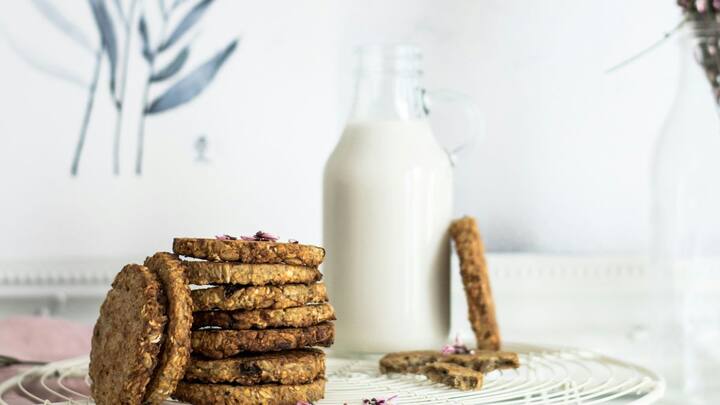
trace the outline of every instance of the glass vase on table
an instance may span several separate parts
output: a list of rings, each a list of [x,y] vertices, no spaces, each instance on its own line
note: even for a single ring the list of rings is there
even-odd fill
[[[720,109],[720,26],[717,22],[707,23],[689,22],[681,34],[677,35],[681,50],[681,73],[676,98],[657,143],[653,171],[653,224],[652,269],[657,275],[666,299],[673,303],[672,307],[657,308],[657,312],[668,311],[665,317],[676,329],[668,328],[673,350],[666,353],[667,361],[663,371],[667,374],[670,395],[684,404],[720,404],[720,380],[716,377],[720,366]]]

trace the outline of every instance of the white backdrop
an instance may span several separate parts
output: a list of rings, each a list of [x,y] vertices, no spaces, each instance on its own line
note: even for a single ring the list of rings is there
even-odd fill
[[[324,162],[338,138],[351,93],[350,46],[367,42],[414,42],[425,48],[428,86],[459,89],[472,95],[486,111],[488,137],[462,159],[457,169],[457,212],[477,215],[491,250],[566,253],[639,253],[647,241],[649,166],[653,142],[673,98],[678,58],[672,46],[665,46],[617,73],[605,74],[604,70],[653,42],[677,23],[679,16],[672,1],[642,0],[553,0],[351,1],[320,0],[256,2],[217,0],[197,28],[188,66],[197,66],[233,38],[241,38],[239,47],[204,93],[190,104],[146,120],[145,169],[141,178],[132,173],[139,106],[123,127],[120,176],[112,175],[111,154],[115,116],[105,84],[108,72],[104,69],[78,177],[68,173],[86,98],[86,91],[36,71],[11,48],[18,47],[89,78],[93,58],[79,49],[41,16],[31,2],[5,2],[0,19],[0,223],[0,259],[15,260],[91,257],[141,258],[157,249],[169,249],[172,236],[250,233],[260,228],[311,243],[321,243],[321,175]],[[98,34],[86,2],[49,0],[96,42]],[[144,83],[142,61],[131,62],[128,99],[137,99]],[[197,163],[193,144],[201,134],[208,138],[207,163]]]

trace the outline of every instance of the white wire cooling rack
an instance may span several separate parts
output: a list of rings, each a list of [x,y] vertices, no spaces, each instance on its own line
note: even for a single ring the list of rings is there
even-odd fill
[[[505,348],[519,353],[522,366],[516,370],[495,371],[487,375],[482,390],[475,392],[463,392],[430,382],[422,377],[403,375],[383,375],[378,372],[377,360],[328,358],[326,398],[317,405],[344,404],[362,404],[363,399],[397,396],[391,403],[395,405],[412,404],[519,404],[622,404],[645,405],[654,403],[663,396],[666,387],[663,379],[648,369],[583,350],[532,346],[514,344]],[[93,404],[88,395],[87,358],[77,358],[33,368],[0,385],[0,405],[10,405],[2,399],[12,390],[39,404]]]

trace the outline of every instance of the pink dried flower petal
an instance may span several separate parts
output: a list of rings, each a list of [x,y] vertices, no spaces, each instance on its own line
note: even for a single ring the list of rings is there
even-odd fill
[[[299,242],[298,240],[294,239],[288,239],[288,243],[294,244],[298,244]],[[719,1],[720,1],[720,0],[717,0]]]
[[[441,353],[444,355],[455,354],[455,347],[452,345],[444,345],[441,350]]]
[[[466,347],[468,346],[462,345],[460,346],[455,346],[455,353],[458,354],[470,354],[474,352]]]
[[[225,234],[221,235],[217,235],[214,237],[218,240],[237,240],[237,238],[233,236]]]
[[[454,354],[470,354],[474,352],[468,348],[462,341],[457,334],[452,345],[447,344],[441,348],[441,353],[445,355]]]
[[[256,240],[269,241],[276,241],[279,239],[276,235],[266,232],[262,231],[258,231],[255,235]]]
[[[708,4],[707,0],[696,0],[696,7],[698,11],[698,12],[702,13],[708,10],[707,9]]]

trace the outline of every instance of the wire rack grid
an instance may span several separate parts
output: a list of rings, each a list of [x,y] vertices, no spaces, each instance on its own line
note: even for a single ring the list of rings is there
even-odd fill
[[[318,405],[361,404],[363,399],[395,397],[392,405],[419,404],[455,404],[464,405],[499,404],[506,405],[599,404],[648,405],[656,402],[664,395],[665,381],[651,370],[584,350],[565,348],[557,348],[515,344],[505,347],[520,354],[521,366],[518,370],[495,371],[487,374],[481,391],[463,392],[430,382],[423,377],[407,375],[383,375],[378,372],[377,359],[328,358],[326,396]],[[87,376],[88,358],[76,358],[29,369],[21,374],[0,384],[0,405],[10,405],[2,398],[12,390],[38,404],[93,404],[88,395],[90,382]]]

